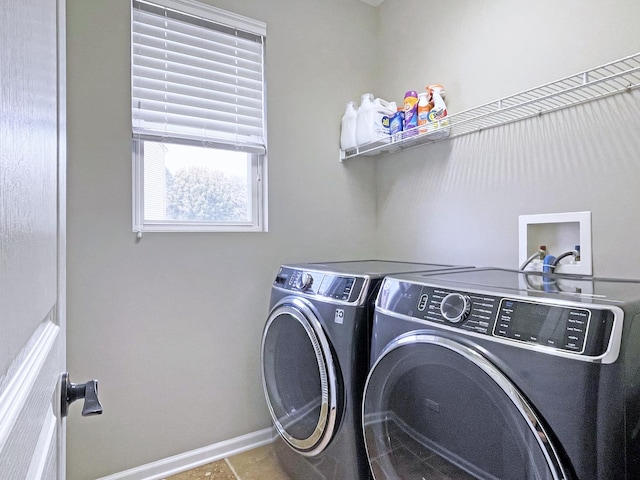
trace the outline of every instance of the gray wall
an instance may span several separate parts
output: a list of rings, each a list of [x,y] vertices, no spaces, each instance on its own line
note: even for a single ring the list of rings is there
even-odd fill
[[[260,234],[145,234],[139,243],[131,230],[130,13],[130,0],[68,0],[68,139],[68,362],[73,381],[98,377],[104,415],[81,419],[78,405],[73,405],[68,422],[68,479],[88,479],[107,475],[269,427],[269,419],[262,391],[259,364],[259,342],[268,307],[269,286],[281,262],[358,258],[368,257],[374,251],[373,230],[375,223],[375,164],[366,158],[343,165],[338,162],[339,125],[346,101],[359,95],[364,85],[375,76],[377,10],[356,0],[215,0],[210,4],[267,22],[267,80],[269,171],[269,232]]]
[[[640,249],[636,248],[640,230],[640,193],[637,182],[640,177],[640,90],[507,126],[381,157],[378,162],[377,253],[382,256],[518,268],[518,215],[591,210],[594,274],[640,278]],[[635,0],[614,0],[606,5],[594,0],[515,2],[508,0],[427,2],[420,0],[386,0],[380,8],[380,39],[392,40],[381,44],[378,95],[389,100],[400,100],[407,89],[422,89],[428,83],[443,83],[448,93],[447,103],[450,113],[466,109],[592,68],[640,51],[637,26],[640,21],[640,3]],[[407,30],[407,18],[420,18],[421,33]],[[397,54],[394,47],[412,44],[410,64],[407,51]]]

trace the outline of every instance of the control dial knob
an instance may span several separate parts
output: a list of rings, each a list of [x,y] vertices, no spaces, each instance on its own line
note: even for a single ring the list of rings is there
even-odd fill
[[[470,299],[468,296],[458,293],[452,293],[445,296],[441,303],[440,308],[441,313],[445,320],[454,323],[462,322],[468,315],[470,311]]]
[[[302,291],[306,290],[310,288],[313,282],[313,277],[310,273],[306,272],[303,272],[298,279],[297,284],[298,289]]]

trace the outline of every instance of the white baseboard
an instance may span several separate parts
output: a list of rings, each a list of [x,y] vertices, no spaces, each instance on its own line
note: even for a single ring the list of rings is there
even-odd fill
[[[98,479],[99,480],[157,480],[231,456],[255,448],[266,445],[274,441],[276,434],[272,427],[238,437],[177,455]]]

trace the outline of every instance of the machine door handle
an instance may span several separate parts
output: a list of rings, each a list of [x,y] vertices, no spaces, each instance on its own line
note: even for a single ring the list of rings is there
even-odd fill
[[[83,398],[84,402],[82,412],[82,416],[101,415],[103,410],[98,398],[97,394],[98,388],[98,381],[94,379],[82,384],[75,384],[70,382],[68,372],[64,372],[61,377],[61,413],[62,417],[67,417],[69,405],[76,400]]]

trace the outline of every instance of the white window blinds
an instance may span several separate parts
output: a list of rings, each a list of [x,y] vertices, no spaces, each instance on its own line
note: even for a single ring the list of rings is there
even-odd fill
[[[179,2],[182,12],[190,4],[184,0],[160,0],[156,3],[134,0],[132,24],[132,112],[133,134],[147,139],[162,140],[238,150],[260,154],[266,153],[264,123],[264,80],[263,76],[264,32],[256,21],[257,28],[240,29],[231,22],[225,24],[210,20],[217,16],[181,13],[167,6]],[[253,21],[239,16],[241,20]]]

